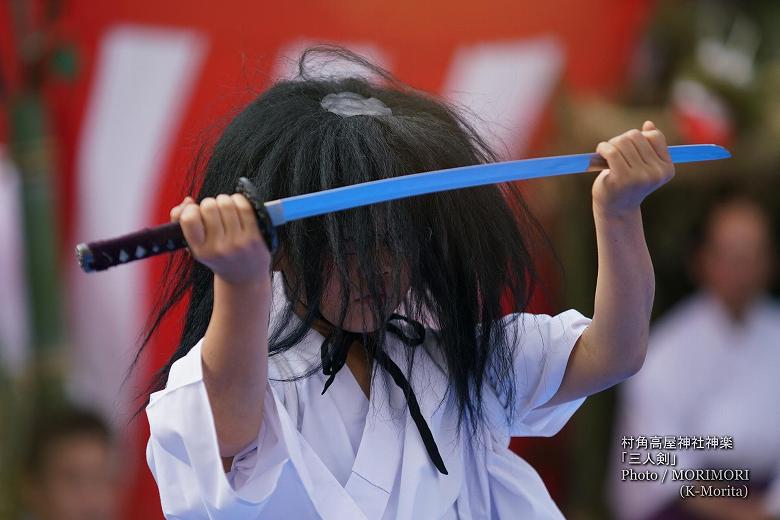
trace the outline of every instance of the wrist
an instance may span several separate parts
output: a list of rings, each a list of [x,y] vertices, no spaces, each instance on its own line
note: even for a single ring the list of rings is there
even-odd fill
[[[222,298],[246,300],[248,298],[268,297],[271,292],[271,276],[267,275],[254,280],[240,281],[240,282],[228,280],[216,274],[214,276],[214,288],[215,298],[223,297]]]
[[[597,223],[601,222],[620,223],[630,223],[641,222],[641,210],[639,206],[633,206],[622,208],[609,207],[594,200],[592,208],[594,219]]]

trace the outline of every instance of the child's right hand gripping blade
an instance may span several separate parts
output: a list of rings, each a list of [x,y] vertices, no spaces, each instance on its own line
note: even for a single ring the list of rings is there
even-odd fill
[[[243,195],[250,203],[254,209],[257,219],[258,226],[261,233],[272,256],[278,247],[278,237],[276,229],[264,204],[260,199],[258,192],[252,181],[245,177],[240,177],[237,183],[236,192]]]

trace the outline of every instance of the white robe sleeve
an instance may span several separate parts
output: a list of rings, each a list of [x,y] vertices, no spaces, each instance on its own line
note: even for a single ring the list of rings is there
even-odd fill
[[[166,388],[151,395],[146,411],[150,426],[150,437],[147,447],[147,460],[158,484],[163,510],[168,518],[185,517],[210,518],[217,514],[221,517],[240,518],[255,518],[279,484],[289,458],[279,423],[273,389],[269,383],[266,394],[264,419],[257,439],[234,458],[231,471],[225,474],[219,453],[213,417],[203,380],[200,349],[202,340],[184,357],[176,361],[171,369]],[[262,458],[253,457],[253,464],[249,468],[245,463],[250,455],[262,451]],[[251,479],[252,486],[243,485]]]
[[[165,389],[151,395],[146,411],[150,426],[150,437],[147,447],[147,460],[159,488],[162,508],[166,518],[227,518],[231,519],[286,518],[361,519],[364,515],[297,430],[285,406],[284,397],[270,382],[267,387],[262,424],[257,439],[234,457],[230,471],[225,473],[219,452],[213,416],[202,376],[201,347],[200,341],[188,354],[173,364]]]
[[[516,385],[515,407],[509,433],[513,436],[553,436],[560,430],[584,401],[585,397],[568,402],[551,406],[544,406],[554,395],[560,387],[570,355],[579,337],[591,321],[575,310],[568,310],[554,316],[540,314],[518,313],[508,315],[504,319],[509,341],[513,341],[515,346],[514,370]]]

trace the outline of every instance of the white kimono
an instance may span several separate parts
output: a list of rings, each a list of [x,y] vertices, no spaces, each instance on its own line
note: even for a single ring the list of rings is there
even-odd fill
[[[679,487],[690,482],[668,479],[664,482],[621,481],[622,470],[629,469],[656,471],[707,468],[750,469],[751,497],[756,481],[769,481],[770,486],[763,498],[765,511],[780,517],[780,408],[780,384],[777,373],[780,362],[780,304],[766,298],[757,299],[748,309],[743,323],[735,324],[718,299],[705,291],[685,299],[652,327],[646,364],[639,373],[621,385],[618,420],[612,443],[614,450],[608,481],[614,514],[621,520],[636,520],[657,514],[673,501],[679,500]],[[621,451],[638,451],[622,448],[622,436],[733,436],[733,449],[688,449],[666,450],[676,457],[676,467],[630,466],[621,462]]]
[[[298,346],[269,360],[269,381],[259,438],[234,458],[230,471],[225,474],[220,457],[212,414],[202,378],[200,342],[172,366],[166,388],[152,395],[147,410],[151,433],[147,448],[147,461],[159,487],[163,511],[167,518],[286,519],[322,519],[563,518],[538,475],[531,466],[508,449],[510,436],[552,436],[560,430],[585,399],[543,408],[559,388],[572,348],[590,320],[572,309],[553,317],[547,315],[513,314],[504,318],[516,336],[517,397],[513,424],[507,424],[505,410],[490,384],[483,393],[486,419],[474,440],[465,431],[456,436],[457,416],[447,404],[440,404],[449,382],[436,360],[435,337],[431,332],[416,350],[411,383],[449,474],[441,475],[431,461],[401,391],[380,367],[372,381],[369,401],[346,366],[338,372],[329,390],[321,396],[325,378],[322,372],[290,383],[274,380],[301,373],[319,361],[323,336],[312,329]],[[404,350],[399,339],[388,333],[387,353],[401,367],[405,367]],[[278,275],[275,279],[271,326],[286,302]]]

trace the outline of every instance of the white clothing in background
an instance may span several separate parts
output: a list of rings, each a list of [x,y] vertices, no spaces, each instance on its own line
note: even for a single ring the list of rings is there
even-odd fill
[[[695,295],[677,306],[652,329],[647,361],[641,371],[620,387],[621,395],[617,426],[612,440],[614,451],[608,478],[613,509],[617,517],[626,520],[641,519],[661,510],[674,500],[679,500],[679,488],[688,482],[625,482],[620,480],[622,469],[661,471],[665,468],[650,466],[630,466],[620,461],[621,448],[622,436],[732,436],[734,449],[666,450],[677,457],[676,469],[735,469],[750,468],[752,481],[775,481],[775,491],[767,496],[767,501],[776,501],[773,512],[780,515],[780,305],[764,298],[757,301],[749,308],[743,323],[735,323],[715,297],[705,293]]]

